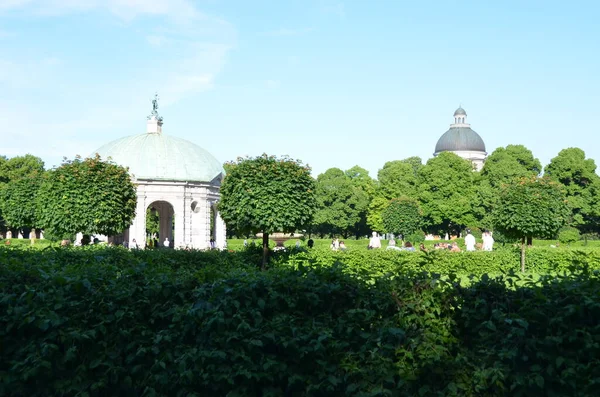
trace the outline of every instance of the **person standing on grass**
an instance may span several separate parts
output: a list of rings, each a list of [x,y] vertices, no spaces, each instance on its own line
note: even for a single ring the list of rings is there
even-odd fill
[[[475,246],[476,242],[475,237],[471,234],[471,230],[469,229],[467,229],[467,234],[465,237],[465,241],[466,251],[475,251]]]
[[[486,231],[483,235],[483,243],[482,250],[485,251],[492,251],[493,249],[494,240],[492,236],[490,231]]]

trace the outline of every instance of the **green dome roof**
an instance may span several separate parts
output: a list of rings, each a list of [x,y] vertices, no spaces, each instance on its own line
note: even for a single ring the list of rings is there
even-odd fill
[[[467,115],[465,110],[461,107],[460,107],[454,112],[454,116],[465,116]]]
[[[448,131],[443,134],[438,141],[435,148],[435,153],[446,151],[475,151],[486,152],[485,145],[481,137],[469,127],[451,127]]]
[[[147,179],[181,181],[210,182],[218,176],[225,173],[220,162],[208,152],[190,141],[158,133],[146,133],[138,135],[129,136],[111,142],[101,147],[91,155],[98,153],[104,161],[109,158],[117,164],[128,167],[131,174],[138,179]]]

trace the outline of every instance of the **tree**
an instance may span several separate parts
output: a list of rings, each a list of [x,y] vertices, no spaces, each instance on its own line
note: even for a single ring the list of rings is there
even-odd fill
[[[11,181],[26,178],[32,176],[36,177],[44,171],[44,162],[39,158],[28,154],[24,156],[17,156],[9,159],[5,156],[0,156],[0,190],[2,190],[5,185]],[[2,213],[2,209],[0,208],[0,231],[5,232],[7,224],[4,219]],[[13,212],[7,216],[14,216],[19,210],[19,208],[12,208]],[[20,193],[13,191],[15,195]],[[20,226],[9,226],[14,228]],[[3,206],[7,207],[7,203]],[[13,222],[16,221],[13,217]],[[2,208],[2,202],[0,205]]]
[[[389,200],[403,196],[417,198],[418,172],[423,166],[420,157],[410,157],[406,159],[391,161],[385,163],[383,168],[378,171],[378,185],[368,210],[367,217],[367,224],[374,230],[382,232],[385,228],[382,222],[382,212],[388,204]]]
[[[6,156],[2,155],[0,155],[0,188],[4,183],[8,182],[8,176],[3,173],[3,171],[5,167],[5,165],[8,159]]]
[[[28,177],[15,179],[11,180],[0,189],[0,205],[2,216],[7,227],[20,230],[34,228],[38,226],[37,216],[36,199],[42,178],[43,174],[32,173]]]
[[[94,158],[82,159],[78,157],[72,161],[64,161],[61,166],[47,172],[46,176],[42,182],[37,197],[37,211],[40,226],[55,235],[72,235],[77,233],[113,235],[121,232],[130,226],[135,215],[136,201],[136,189],[130,178],[127,169],[113,163],[102,161],[97,154]]]
[[[584,232],[599,231],[598,226],[600,222],[600,178],[596,173],[596,165],[593,159],[586,159],[584,151],[578,148],[568,148],[560,151],[558,155],[552,159],[545,169],[545,175],[551,179],[559,183],[564,187],[570,210],[571,211],[570,224]]]
[[[397,234],[401,234],[404,239],[406,235],[412,234],[419,230],[422,224],[422,212],[416,199],[404,196],[400,198],[391,200],[385,209],[382,214],[382,220],[387,232]]]
[[[160,226],[160,219],[157,211],[152,211],[151,207],[146,209],[146,234],[149,234],[151,236],[159,234]],[[211,219],[212,222],[212,216]]]
[[[377,185],[376,181],[371,178],[367,170],[359,166],[355,166],[344,172],[350,179],[355,191],[354,199],[355,203],[355,207],[359,212],[360,220],[351,227],[351,230],[357,239],[361,236],[369,234],[369,229],[367,223],[367,216],[369,205],[375,193]]]
[[[539,160],[533,156],[532,152],[523,145],[509,145],[505,148],[498,148],[488,156],[481,171],[482,179],[488,181],[491,187],[498,188],[503,184],[509,183],[513,180],[525,177],[530,177],[539,175],[542,169]]]
[[[379,196],[372,199],[369,205],[367,216],[367,224],[375,231],[382,233],[384,233],[386,229],[384,225],[383,220],[382,214],[385,209],[389,204],[389,200],[383,197]]]
[[[345,171],[345,175],[352,181],[353,186],[360,188],[371,198],[374,194],[376,186],[375,181],[369,176],[369,172],[365,169],[357,165]]]
[[[477,198],[474,182],[475,174],[471,162],[462,158],[451,152],[442,152],[438,156],[428,160],[427,164],[419,170],[419,201],[423,210],[424,224],[430,232],[435,233],[453,232],[458,233],[466,227],[477,223],[474,208]]]
[[[376,195],[384,197],[388,199],[397,198],[402,196],[415,197],[417,196],[418,175],[416,171],[420,169],[416,163],[416,159],[421,160],[417,157],[412,157],[408,159],[386,162],[383,168],[378,172],[379,188]]]
[[[279,159],[274,156],[264,155],[253,158],[239,158],[234,162],[227,163],[226,167],[228,171],[221,186],[221,199],[218,206],[222,218],[227,225],[241,234],[251,232],[263,232],[263,268],[267,265],[269,253],[269,234],[275,232],[292,233],[309,225],[317,206],[315,196],[315,181],[310,174],[310,167],[303,165],[300,160],[294,160],[284,157]]]
[[[547,178],[530,177],[505,185],[501,191],[499,203],[493,212],[494,228],[507,237],[521,240],[521,271],[525,272],[525,239],[534,237],[553,238],[568,219],[569,211],[561,186]]]
[[[558,238],[559,242],[565,244],[569,245],[578,241],[581,239],[581,235],[578,229],[573,227],[564,227],[566,228],[562,228],[559,232]]]
[[[315,214],[313,223],[318,231],[323,234],[342,234],[345,238],[350,232],[354,232],[358,229],[361,222],[366,216],[366,212],[369,201],[368,196],[361,186],[355,186],[351,178],[341,170],[337,168],[332,168],[317,177],[315,194],[317,203],[317,210]]]
[[[28,154],[24,156],[18,156],[8,159],[0,160],[0,182],[7,182],[11,180],[19,179],[27,177],[33,174],[41,174],[44,170],[44,162],[38,157]]]
[[[539,175],[541,171],[541,165],[538,159],[534,157],[531,151],[522,145],[509,145],[505,148],[501,147],[497,149],[488,156],[480,173],[480,177],[477,192],[480,204],[479,208],[483,210],[481,214],[482,219],[481,224],[484,228],[490,228],[492,221],[490,215],[497,203],[501,187],[503,185],[524,177],[533,177]]]

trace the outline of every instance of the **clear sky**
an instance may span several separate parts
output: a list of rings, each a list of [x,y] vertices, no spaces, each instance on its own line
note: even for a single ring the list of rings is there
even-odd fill
[[[347,169],[357,164],[367,169],[374,178],[385,162],[418,155],[425,161],[432,156],[438,138],[449,128],[454,110],[461,104],[467,111],[472,128],[482,136],[489,154],[500,145],[525,144],[545,166],[562,148],[579,147],[598,163],[600,158],[600,3],[596,1],[510,0],[505,1],[297,0],[0,0],[0,153],[10,157],[27,153],[41,157],[48,167],[60,164],[62,157],[87,156],[104,143],[128,135],[143,133],[155,91],[161,97],[159,113],[165,118],[164,133],[185,138],[205,148],[222,162],[246,155],[275,154],[298,158],[312,166],[314,176],[332,167]]]

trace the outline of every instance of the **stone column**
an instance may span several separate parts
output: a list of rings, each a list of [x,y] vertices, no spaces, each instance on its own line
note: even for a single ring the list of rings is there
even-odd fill
[[[175,224],[174,248],[185,248],[186,242],[186,238],[185,233],[186,229],[185,224],[187,218],[186,213],[187,209],[185,203],[185,198],[181,197],[176,201],[174,210]]]
[[[141,248],[145,247],[146,229],[146,211],[145,194],[138,194],[137,198],[136,209],[136,215],[134,219],[132,224],[129,229],[129,234],[128,238],[129,242],[129,246],[132,246],[133,239],[135,239],[138,246]]]
[[[226,226],[218,211],[215,211],[215,218],[214,222],[215,228],[215,239],[217,248],[222,249],[226,249]]]
[[[206,249],[210,248],[209,240],[211,239],[210,232],[211,203],[205,194],[195,199],[198,203],[199,208],[198,212],[193,215],[194,243],[194,249]]]

